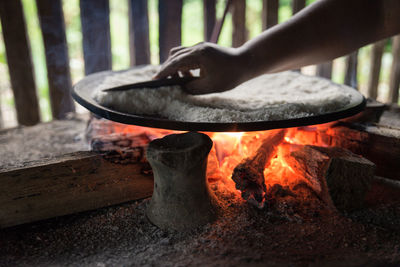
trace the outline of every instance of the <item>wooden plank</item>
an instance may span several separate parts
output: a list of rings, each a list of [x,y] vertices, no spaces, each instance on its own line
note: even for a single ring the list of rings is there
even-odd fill
[[[246,1],[242,0],[233,0],[231,8],[232,16],[233,29],[232,36],[232,46],[234,47],[238,47],[245,43],[247,39],[246,20]]]
[[[297,13],[306,6],[306,0],[292,0],[292,13],[293,15]]]
[[[277,24],[278,24],[278,16],[279,4],[279,0],[263,0],[262,19],[262,29],[265,30]]]
[[[386,40],[383,40],[376,43],[372,46],[370,71],[368,83],[368,97],[373,98],[371,99],[376,99],[378,94],[378,90],[379,80],[381,68],[382,57]]]
[[[0,189],[0,228],[12,226],[69,214],[85,211],[151,196],[153,187],[152,175],[142,173],[143,163],[121,165],[105,161],[102,156],[93,152],[77,152],[52,159],[33,162],[25,168],[0,172],[0,181],[2,185]]]
[[[358,85],[357,77],[358,59],[358,50],[354,52],[347,56],[346,61],[345,75],[344,84],[345,84],[352,87],[357,89]]]
[[[177,46],[181,46],[181,36],[182,14],[182,10],[183,0],[171,0],[169,1],[159,1],[158,5],[159,15],[159,51],[160,63],[164,62],[168,57],[170,49]]]
[[[389,93],[388,102],[393,103],[398,103],[399,99],[399,95],[400,75],[400,35],[398,35],[393,38],[392,50],[393,60],[391,68],[390,76],[389,89]]]
[[[138,65],[150,64],[150,55],[149,28],[148,9],[148,5],[147,0],[129,0],[129,31],[130,53],[130,62],[131,66]]]
[[[323,77],[329,79],[331,79],[332,75],[332,69],[333,63],[334,62],[331,61],[327,62],[317,65],[316,74],[318,76]]]
[[[25,20],[20,0],[16,0],[12,1],[0,1],[0,15],[8,65],[14,98],[18,123],[22,125],[34,125],[40,121],[39,108],[36,90],[36,86],[34,76],[33,67],[29,42],[26,30]]]
[[[204,40],[209,41],[211,40],[212,35],[216,22],[216,0],[203,0],[203,4],[204,24]]]
[[[109,4],[108,0],[80,0],[80,14],[82,27],[83,41],[83,50],[85,65],[85,75],[99,71],[108,70],[112,69],[111,45],[110,31],[109,14]]]
[[[68,113],[76,111],[70,92],[72,87],[69,64],[68,49],[66,38],[64,19],[61,0],[36,0],[38,10],[40,25],[41,27],[45,50],[50,99],[52,114],[54,119],[65,119]]]

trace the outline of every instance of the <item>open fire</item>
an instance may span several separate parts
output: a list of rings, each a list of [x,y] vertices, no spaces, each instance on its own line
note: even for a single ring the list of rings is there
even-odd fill
[[[339,134],[332,123],[279,130],[251,132],[243,132],[205,133],[213,140],[213,146],[208,157],[207,179],[211,185],[218,184],[218,190],[226,190],[259,208],[267,206],[282,204],[282,199],[286,202],[302,202],[312,199],[322,203],[327,207],[334,210],[338,207],[345,210],[361,204],[359,198],[363,198],[368,186],[368,177],[359,182],[356,176],[351,180],[341,184],[334,180],[339,177],[327,177],[340,168],[346,168],[341,161],[332,161],[332,158],[341,158],[348,157],[344,164],[352,164],[351,168],[365,175],[365,170],[373,172],[374,166],[364,162],[357,168],[353,161],[358,161],[361,157],[342,150],[338,151],[334,149],[338,142],[335,137]],[[93,119],[90,125],[88,133],[91,139],[93,149],[104,152],[112,150],[118,158],[131,157],[136,153],[144,154],[144,150],[136,151],[137,147],[141,147],[152,140],[174,133],[180,132],[168,130],[126,125],[103,120]],[[355,194],[348,199],[344,200],[340,192],[331,197],[331,192],[338,191],[353,191],[352,187],[356,187],[360,195]],[[349,187],[343,190],[336,187]],[[119,162],[124,164],[124,159]],[[346,177],[338,179],[349,179]]]

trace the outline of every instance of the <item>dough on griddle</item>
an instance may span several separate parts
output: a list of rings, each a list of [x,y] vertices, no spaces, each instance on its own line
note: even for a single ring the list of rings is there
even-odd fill
[[[103,106],[126,113],[142,115],[153,115],[179,121],[200,122],[246,122],[290,119],[323,114],[335,111],[344,107],[349,104],[354,96],[346,86],[336,84],[328,80],[304,75],[291,71],[273,74],[266,74],[248,81],[229,91],[204,95],[188,95],[178,86],[161,87],[157,89],[151,89],[147,88],[116,92],[100,92],[103,89],[151,79],[159,67],[153,66],[148,66],[140,69],[134,69],[110,75],[103,81],[95,91],[95,100]]]

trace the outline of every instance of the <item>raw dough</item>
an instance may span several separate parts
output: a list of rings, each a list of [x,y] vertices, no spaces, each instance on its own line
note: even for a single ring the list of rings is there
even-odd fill
[[[322,114],[339,110],[349,104],[355,96],[352,89],[345,86],[336,84],[328,80],[288,71],[280,73],[263,75],[246,82],[229,91],[204,95],[189,95],[182,91],[179,86],[163,87],[156,89],[140,89],[117,92],[111,92],[105,93],[100,90],[124,84],[137,82],[150,79],[157,70],[157,66],[148,66],[140,69],[134,69],[123,72],[116,73],[107,77],[95,91],[95,98],[97,102],[106,107],[119,111],[132,114],[153,115],[179,121],[200,122],[244,122],[289,119]]]

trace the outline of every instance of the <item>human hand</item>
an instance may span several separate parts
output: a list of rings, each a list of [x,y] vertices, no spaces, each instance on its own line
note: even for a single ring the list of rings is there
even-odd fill
[[[233,88],[244,81],[244,72],[246,68],[243,64],[243,58],[240,53],[239,49],[230,48],[226,48],[210,43],[200,43],[191,47],[178,47],[171,49],[169,58],[161,67],[160,71],[156,74],[154,78],[163,78],[180,74],[184,76],[192,76],[190,70],[200,69],[200,77],[184,85],[184,90],[191,94],[202,94],[226,91]]]

